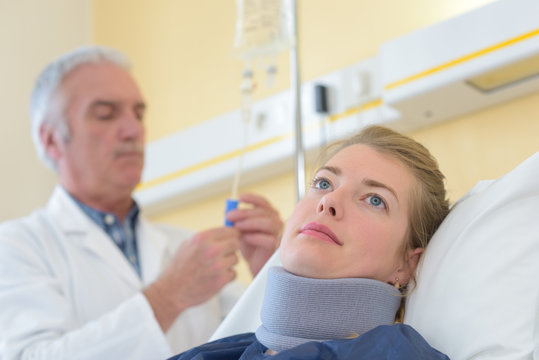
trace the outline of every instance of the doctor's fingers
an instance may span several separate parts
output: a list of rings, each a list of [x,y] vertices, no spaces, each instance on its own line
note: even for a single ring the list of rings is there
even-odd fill
[[[240,244],[239,240],[235,239],[232,241],[222,241],[207,247],[200,252],[197,260],[200,266],[206,267],[214,271],[219,271],[226,268],[234,266],[238,261],[236,253],[240,248]]]
[[[217,273],[222,272],[227,272],[230,270],[234,271],[234,267],[238,264],[239,259],[236,252],[234,252],[217,258],[213,260],[213,262],[207,266],[210,266],[211,270]]]
[[[234,227],[240,231],[241,231],[243,237],[243,235],[248,232],[260,232],[270,234],[276,237],[280,237],[281,231],[282,233],[283,223],[278,216],[272,216],[267,214],[262,211],[258,211],[256,208],[252,210],[244,210],[252,212],[248,216],[244,216],[239,219],[235,220],[229,219],[234,222]]]
[[[251,218],[259,217],[263,217],[278,218],[278,214],[270,210],[265,209],[261,208],[242,208],[238,209],[232,210],[227,213],[227,218],[229,221],[236,222],[245,220]]]
[[[213,292],[217,292],[228,283],[236,278],[235,266],[238,262],[238,258],[235,252],[231,254],[213,259],[211,263],[199,264],[195,272],[196,283],[198,287],[208,289]]]
[[[280,238],[276,238],[275,236],[267,234],[256,232],[258,233],[246,233],[242,235],[241,239],[240,250],[244,245],[248,246],[252,246],[256,248],[259,248],[271,250],[275,250],[279,247],[280,243]]]
[[[244,203],[247,203],[252,205],[255,207],[262,208],[276,212],[276,211],[269,201],[264,197],[251,193],[244,193],[239,196],[239,200]]]

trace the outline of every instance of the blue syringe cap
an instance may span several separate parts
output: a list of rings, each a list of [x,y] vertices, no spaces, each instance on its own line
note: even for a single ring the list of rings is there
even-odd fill
[[[227,220],[226,215],[229,211],[237,209],[239,202],[239,200],[233,199],[226,199],[225,214],[225,226],[230,227],[234,226],[234,223]]]

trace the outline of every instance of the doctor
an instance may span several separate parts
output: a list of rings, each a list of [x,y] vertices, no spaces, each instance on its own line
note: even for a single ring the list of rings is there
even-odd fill
[[[276,210],[264,199],[255,195],[244,195],[241,200],[253,205],[252,209],[231,211],[228,218],[236,224],[233,228],[215,228],[192,235],[185,231],[155,226],[139,215],[139,208],[132,198],[132,192],[140,180],[144,161],[144,124],[145,102],[128,69],[128,62],[124,55],[111,49],[92,46],[78,49],[59,58],[49,65],[38,78],[31,99],[32,133],[40,157],[57,171],[59,183],[45,208],[0,226],[0,359],[161,359],[206,341],[239,295],[232,289],[235,276],[236,250],[240,249],[248,262],[254,275],[278,246],[282,223]]]

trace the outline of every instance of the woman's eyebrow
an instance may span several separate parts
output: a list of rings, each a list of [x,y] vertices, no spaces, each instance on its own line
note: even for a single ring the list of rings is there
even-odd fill
[[[341,169],[336,167],[330,166],[322,166],[315,172],[317,173],[323,170],[329,171],[330,172],[336,175],[340,175],[341,173]]]
[[[398,203],[399,199],[395,191],[389,186],[385,184],[380,182],[373,179],[366,178],[361,182],[365,185],[371,187],[375,187],[382,188],[386,189],[391,192],[397,201]]]

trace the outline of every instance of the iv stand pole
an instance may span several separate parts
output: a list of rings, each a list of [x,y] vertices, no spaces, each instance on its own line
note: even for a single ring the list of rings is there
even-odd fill
[[[296,191],[296,201],[299,202],[305,193],[305,165],[302,132],[301,101],[301,83],[299,71],[298,48],[297,17],[297,0],[291,0],[292,24],[292,32],[294,40],[294,44],[290,50],[290,84],[292,96],[292,106],[295,122],[295,169]]]

